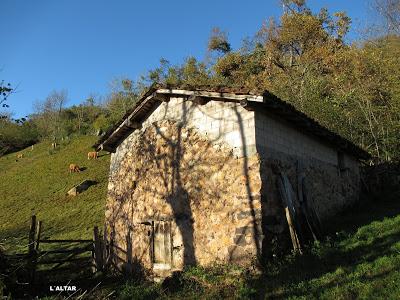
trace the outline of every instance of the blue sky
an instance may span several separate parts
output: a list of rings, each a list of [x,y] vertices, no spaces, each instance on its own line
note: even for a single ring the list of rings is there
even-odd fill
[[[34,101],[43,99],[53,90],[67,89],[69,97],[68,105],[76,104],[87,98],[90,93],[105,95],[109,90],[109,84],[114,77],[128,77],[135,80],[148,69],[156,67],[160,58],[164,57],[172,63],[179,63],[189,56],[194,56],[200,59],[204,58],[207,42],[211,29],[216,26],[226,31],[233,48],[237,49],[245,37],[252,36],[269,17],[277,17],[283,12],[279,0],[256,0],[252,1],[220,0],[185,1],[181,0],[159,1],[51,0],[26,1],[22,0],[2,0],[0,22],[2,31],[0,49],[0,78],[19,86],[18,91],[9,98],[10,109],[16,118],[32,113]],[[307,5],[316,11],[325,6],[332,12],[342,10],[347,12],[356,27],[368,17],[369,7],[366,0],[327,0],[323,1],[309,0]],[[357,33],[354,29],[349,36],[350,40],[357,37]]]

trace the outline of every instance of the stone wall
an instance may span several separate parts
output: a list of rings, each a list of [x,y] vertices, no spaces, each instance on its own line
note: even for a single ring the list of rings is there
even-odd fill
[[[145,126],[159,120],[172,120],[183,123],[187,126],[195,128],[201,133],[207,136],[209,140],[215,143],[225,143],[232,147],[234,155],[240,156],[248,155],[252,155],[256,153],[255,144],[255,133],[254,112],[248,111],[242,107],[237,103],[229,103],[217,101],[210,101],[204,105],[198,105],[184,99],[171,97],[169,102],[163,102],[149,117],[144,123]]]
[[[272,115],[260,112],[255,112],[255,126],[257,145],[257,149],[260,154],[264,153],[268,154],[271,150],[278,152],[284,153],[289,155],[307,159],[311,158],[328,164],[337,165],[337,151],[330,145],[325,144],[321,141],[303,132],[286,121],[278,118]]]
[[[275,183],[280,172],[284,172],[288,177],[295,191],[298,185],[298,176],[300,172],[304,174],[308,195],[321,219],[325,219],[352,205],[358,199],[360,188],[360,182],[359,161],[345,153],[341,157],[341,168],[339,164],[339,154],[335,148],[308,134],[302,132],[287,122],[269,114],[256,112],[255,117],[257,149],[261,159],[261,175],[263,182],[263,199],[265,211],[266,228],[276,228],[276,231],[282,231],[286,221],[283,215],[277,216],[277,210],[281,209],[281,200]]]
[[[300,131],[292,125],[269,114],[247,111],[236,103],[227,103],[211,101],[202,106],[180,98],[171,98],[169,102],[164,102],[145,120],[141,129],[135,131],[118,146],[116,153],[112,154],[111,161],[106,214],[107,235],[113,246],[113,263],[118,269],[130,272],[134,270],[154,271],[154,252],[154,240],[156,224],[163,223],[169,231],[163,233],[161,239],[169,239],[166,244],[171,244],[171,258],[168,263],[172,269],[179,269],[188,264],[208,265],[217,262],[250,262],[255,256],[267,254],[277,240],[280,248],[290,247],[287,223],[281,199],[277,187],[277,179],[282,171],[287,175],[295,191],[297,190],[299,173],[304,174],[309,199],[322,220],[331,216],[350,205],[359,197],[359,162],[347,154],[339,154],[335,149],[314,137]]]
[[[172,245],[172,269],[180,269],[183,265],[197,263],[203,265],[212,264],[216,262],[250,262],[251,258],[259,254],[262,236],[261,231],[261,205],[260,198],[261,183],[258,154],[239,158],[233,154],[233,149],[226,143],[217,144],[197,129],[169,120],[157,121],[150,117],[141,130],[136,131],[119,146],[116,153],[112,155],[107,199],[106,218],[108,239],[113,243],[113,263],[118,269],[131,270],[133,265],[138,264],[145,270],[152,270],[152,256],[151,241],[153,222],[162,221],[170,222]]]
[[[145,128],[156,122],[168,120],[180,123],[186,127],[195,128],[211,142],[215,144],[228,145],[232,150],[233,155],[240,157],[253,155],[257,152],[255,144],[255,123],[254,112],[248,111],[237,103],[228,103],[216,101],[211,101],[203,105],[198,105],[179,97],[171,97],[169,102],[164,102],[143,122],[142,127]],[[112,154],[111,173],[118,165],[118,161],[122,159],[126,153],[126,147],[118,147],[115,153]],[[127,138],[124,143],[132,143],[137,137],[138,130]]]

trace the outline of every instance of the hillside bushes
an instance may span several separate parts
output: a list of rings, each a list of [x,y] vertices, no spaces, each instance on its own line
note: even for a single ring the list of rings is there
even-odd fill
[[[17,151],[25,148],[37,142],[39,137],[36,127],[30,122],[17,122],[9,118],[2,118],[0,121],[0,156],[8,153]]]

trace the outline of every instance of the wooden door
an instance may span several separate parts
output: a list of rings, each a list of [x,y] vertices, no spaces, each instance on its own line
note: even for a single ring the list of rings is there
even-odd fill
[[[168,221],[154,221],[154,238],[153,249],[154,265],[158,265],[159,267],[163,266],[163,267],[167,268],[171,266],[171,255],[172,251],[171,238],[171,223]]]

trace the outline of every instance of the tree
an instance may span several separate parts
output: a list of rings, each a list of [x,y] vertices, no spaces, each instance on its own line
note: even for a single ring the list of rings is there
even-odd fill
[[[353,47],[347,50],[341,58],[340,65],[344,66],[336,75],[332,87],[336,92],[335,100],[341,108],[346,117],[341,130],[353,130],[348,135],[351,139],[369,149],[372,154],[382,160],[395,160],[400,158],[400,142],[398,137],[400,125],[400,90],[399,86],[400,72],[398,66],[400,62],[400,38],[392,36],[366,42],[361,48]]]
[[[81,103],[80,105],[76,107],[77,113],[76,117],[78,129],[78,133],[81,134],[81,129],[82,125],[84,122],[85,112],[84,107]]]
[[[0,83],[0,106],[3,107],[10,107],[5,103],[9,95],[10,95],[13,90],[10,83],[5,84],[5,83],[3,79]]]
[[[11,114],[4,114],[0,121],[0,156],[6,154],[10,152],[17,151],[22,149],[37,142],[38,138],[38,134],[36,128],[33,123],[29,120],[25,118],[21,118],[16,120],[11,118]]]
[[[127,78],[114,80],[111,84],[112,92],[107,96],[106,101],[105,107],[108,113],[109,121],[111,124],[116,122],[130,109],[131,109],[138,99],[138,95],[136,91],[134,82],[128,79]]]
[[[60,139],[63,135],[63,124],[61,115],[64,107],[67,101],[67,92],[65,89],[60,91],[53,91],[47,96],[45,100],[41,101],[37,101],[35,104],[36,116],[35,114],[34,119],[37,124],[41,134],[44,137],[49,137],[53,139]]]
[[[93,124],[93,126],[96,131],[97,135],[100,135],[101,133],[106,131],[110,126],[111,125],[104,114],[100,114],[96,119]]]
[[[143,86],[149,86],[154,83],[159,83],[168,85],[173,86],[185,85],[192,86],[196,86],[207,85],[211,84],[211,76],[210,72],[205,63],[199,62],[196,58],[192,57],[187,57],[182,65],[171,65],[168,60],[161,58],[159,67],[149,71],[147,75],[142,77],[142,83],[138,83]]]
[[[208,51],[216,51],[225,54],[231,51],[231,46],[228,40],[226,32],[222,31],[217,27],[214,27],[211,32],[211,34],[208,43]]]
[[[287,12],[294,13],[310,12],[306,5],[306,1],[304,0],[281,0],[282,5],[283,7],[284,13],[289,13]]]
[[[215,72],[213,82],[236,86],[244,86],[256,90],[268,90],[290,103],[325,126],[335,131],[368,149],[375,156],[382,160],[400,159],[398,132],[400,127],[400,90],[399,86],[400,40],[396,35],[390,35],[359,45],[349,45],[344,41],[351,24],[350,18],[343,11],[331,14],[324,8],[318,13],[314,13],[307,8],[305,1],[283,0],[284,11],[279,21],[273,19],[264,24],[253,40],[253,47],[244,51],[232,51],[221,56],[212,67]],[[387,4],[394,0],[381,0]],[[391,16],[391,20],[397,19]]]
[[[3,79],[0,83],[0,108],[8,108],[9,106],[6,102],[8,98],[8,96],[12,93],[14,89],[12,88],[10,83],[7,83],[7,85]],[[7,118],[7,114],[1,113],[0,111],[0,119],[4,119]]]
[[[400,34],[400,0],[374,0],[372,4],[381,17],[387,34]]]

